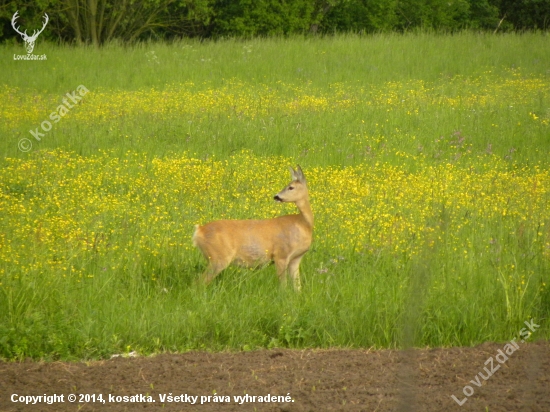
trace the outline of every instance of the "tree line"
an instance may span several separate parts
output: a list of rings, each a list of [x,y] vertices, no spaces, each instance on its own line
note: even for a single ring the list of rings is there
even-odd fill
[[[42,35],[50,40],[78,44],[92,44],[97,46],[112,41],[131,42],[150,39],[244,37],[265,36],[279,36],[301,34],[327,34],[347,32],[372,33],[396,31],[432,30],[446,32],[468,29],[494,31],[548,30],[550,23],[550,0],[42,0],[28,1],[0,0],[0,41],[8,41],[19,36],[12,27],[12,19],[15,12],[19,11],[17,25],[30,34],[42,26],[45,12],[49,17],[48,26]]]

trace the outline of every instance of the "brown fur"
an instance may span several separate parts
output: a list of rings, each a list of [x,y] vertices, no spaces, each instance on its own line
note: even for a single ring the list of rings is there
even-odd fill
[[[300,214],[281,216],[276,218],[263,220],[221,220],[212,222],[202,226],[197,225],[193,237],[193,244],[198,247],[208,261],[208,266],[201,279],[208,284],[224,269],[232,263],[250,267],[260,266],[273,261],[277,269],[277,273],[282,284],[286,284],[287,272],[291,276],[295,289],[300,290],[299,264],[304,254],[308,251],[312,241],[313,218],[306,181],[300,166],[295,170],[291,168],[293,181],[274,197],[278,201],[295,203],[299,210]]]

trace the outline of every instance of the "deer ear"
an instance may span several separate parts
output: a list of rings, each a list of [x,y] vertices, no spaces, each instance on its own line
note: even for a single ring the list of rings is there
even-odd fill
[[[296,171],[290,166],[289,167],[291,174],[291,178],[294,182],[294,180],[298,180],[298,176]]]
[[[296,174],[296,179],[302,183],[306,183],[306,180],[302,170],[300,166],[301,165],[297,165],[297,171],[295,172]]]

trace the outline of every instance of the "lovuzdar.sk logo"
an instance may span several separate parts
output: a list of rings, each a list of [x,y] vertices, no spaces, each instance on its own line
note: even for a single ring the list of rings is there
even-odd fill
[[[23,32],[20,31],[20,27],[16,27],[16,20],[19,18],[18,11],[16,11],[12,18],[11,23],[14,30],[19,34],[20,34],[25,43],[25,47],[27,51],[27,55],[18,55],[14,54],[14,60],[46,60],[47,58],[45,54],[41,55],[36,55],[32,53],[34,49],[36,40],[38,36],[42,33],[46,26],[49,20],[48,16],[45,12],[44,17],[44,22],[42,28],[39,30],[34,30],[32,35],[28,35],[26,30]]]

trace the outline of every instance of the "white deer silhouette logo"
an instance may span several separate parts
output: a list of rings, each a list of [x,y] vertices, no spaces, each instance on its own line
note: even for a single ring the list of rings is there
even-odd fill
[[[35,44],[35,42],[38,36],[45,28],[49,20],[48,16],[45,12],[44,16],[45,20],[42,27],[39,31],[34,30],[32,36],[28,36],[26,32],[21,32],[15,24],[18,17],[18,11],[16,11],[12,18],[11,24],[15,31],[22,36],[23,41],[24,39],[26,49],[28,54],[32,54]]]

